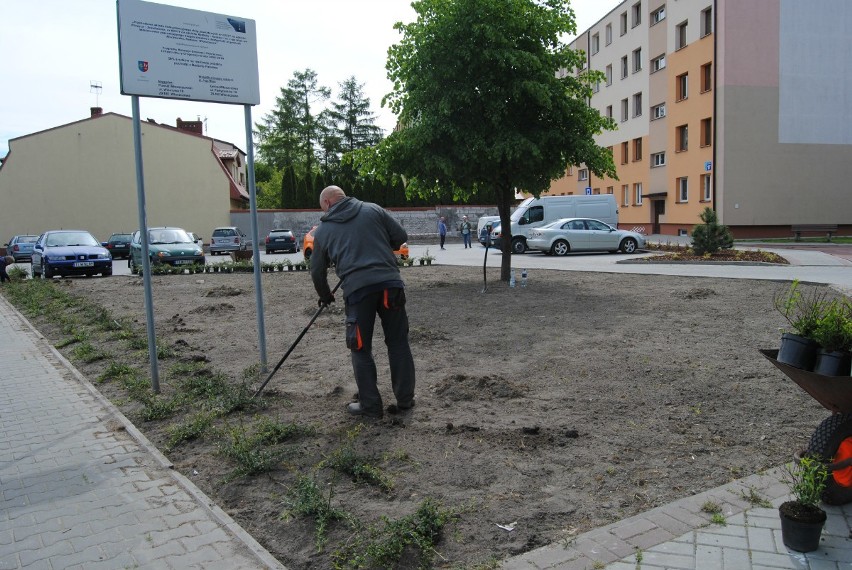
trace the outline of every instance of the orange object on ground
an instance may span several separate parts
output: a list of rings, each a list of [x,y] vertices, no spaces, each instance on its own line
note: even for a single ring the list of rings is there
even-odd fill
[[[852,487],[852,466],[849,466],[832,472],[832,476],[837,484],[844,487]],[[850,437],[841,442],[835,455],[832,461],[835,463],[852,458],[852,437]]]

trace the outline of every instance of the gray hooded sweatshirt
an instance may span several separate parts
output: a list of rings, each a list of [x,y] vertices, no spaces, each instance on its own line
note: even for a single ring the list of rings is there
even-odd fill
[[[311,274],[315,288],[321,299],[331,296],[331,291],[327,279],[327,270],[333,264],[336,274],[342,281],[341,285],[345,298],[365,287],[391,281],[401,281],[400,273],[393,250],[398,249],[408,238],[406,231],[389,213],[377,204],[361,201],[352,197],[346,197],[330,208],[323,216],[314,236],[314,249],[311,259]]]

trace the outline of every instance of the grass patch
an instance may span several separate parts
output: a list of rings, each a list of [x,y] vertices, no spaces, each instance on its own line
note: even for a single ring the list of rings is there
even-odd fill
[[[381,469],[375,465],[373,459],[358,454],[354,448],[354,443],[360,433],[362,426],[358,425],[346,433],[346,441],[329,456],[318,464],[318,468],[330,468],[337,472],[347,475],[355,482],[368,484],[379,488],[386,492],[390,492],[394,485],[392,478]]]
[[[765,498],[761,496],[753,487],[749,487],[748,492],[741,490],[741,496],[753,506],[764,508],[772,508],[771,502]]]
[[[287,453],[283,450],[270,449],[267,443],[255,433],[249,433],[242,424],[238,426],[226,428],[223,439],[219,444],[219,452],[235,462],[237,466],[225,480],[229,481],[240,477],[254,475],[272,470]]]
[[[144,405],[141,414],[144,421],[154,421],[164,419],[174,414],[180,407],[180,403],[179,399],[160,396],[151,394],[143,403]]]
[[[97,377],[97,382],[105,382],[116,379],[132,378],[138,376],[139,371],[130,365],[111,361],[104,372]]]
[[[97,348],[88,341],[81,342],[72,350],[71,354],[73,358],[84,362],[89,363],[109,358],[110,354]]]
[[[333,487],[329,487],[328,496],[324,495],[313,478],[301,475],[297,479],[296,483],[290,490],[284,500],[286,508],[281,515],[281,520],[289,520],[297,516],[313,518],[315,523],[315,543],[318,551],[321,551],[327,539],[327,532],[330,525],[336,521],[345,522],[355,527],[356,522],[352,515],[340,509],[332,507]]]
[[[717,503],[713,501],[707,501],[702,505],[701,510],[702,512],[710,514],[720,514],[722,511],[721,506]]]
[[[201,438],[211,426],[215,416],[208,412],[198,412],[185,421],[181,423],[170,426],[166,429],[168,436],[166,449],[169,451],[186,442]]]

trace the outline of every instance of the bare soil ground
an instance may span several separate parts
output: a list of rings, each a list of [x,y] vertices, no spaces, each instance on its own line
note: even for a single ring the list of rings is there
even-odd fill
[[[482,269],[438,266],[405,268],[412,347],[417,369],[417,405],[412,411],[365,423],[348,416],[344,409],[355,391],[344,333],[341,301],[322,314],[263,392],[263,406],[217,417],[198,438],[167,447],[175,429],[199,417],[199,410],[184,402],[163,419],[144,421],[142,405],[117,380],[98,381],[110,364],[130,365],[148,375],[145,351],[128,344],[127,334],[100,334],[96,346],[107,356],[86,364],[61,326],[36,317],[31,320],[93,381],[190,478],[290,569],[369,566],[365,536],[382,538],[382,517],[395,520],[413,513],[429,498],[452,515],[424,565],[442,568],[492,568],[501,560],[788,461],[829,413],[762,357],[757,349],[777,347],[783,320],[771,305],[774,292],[784,285],[764,281],[542,271],[530,272],[529,287],[511,289],[498,281],[498,269],[489,270],[489,290],[482,294]],[[188,363],[223,374],[228,383],[259,384],[255,299],[252,274],[153,276],[154,307],[164,399],[191,375]],[[271,369],[316,312],[316,297],[307,271],[262,274]],[[138,276],[104,279],[63,279],[55,285],[107,309],[115,322],[127,323],[144,339],[143,285]],[[257,425],[260,417],[307,428],[288,440],[266,446],[279,453],[270,471],[248,476],[232,476],[240,461],[222,453],[230,436]],[[316,482],[323,503],[344,519],[327,521],[327,542],[318,549],[316,519],[295,513],[300,475]],[[380,328],[375,343],[380,382],[386,405],[393,404]],[[418,549],[408,546],[395,567],[414,568]],[[360,459],[361,476],[337,469],[344,457]],[[373,552],[391,549],[390,542],[373,541]]]

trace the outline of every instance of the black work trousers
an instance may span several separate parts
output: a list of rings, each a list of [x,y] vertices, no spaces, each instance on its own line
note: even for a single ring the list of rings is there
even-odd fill
[[[405,294],[403,289],[394,288],[368,294],[358,303],[346,303],[347,343],[351,351],[351,357],[361,408],[364,412],[380,414],[383,410],[382,398],[377,386],[377,371],[372,352],[372,343],[376,314],[380,318],[387,348],[392,388],[398,404],[408,406],[414,400],[415,378],[414,362],[409,343],[409,326],[405,305]]]

